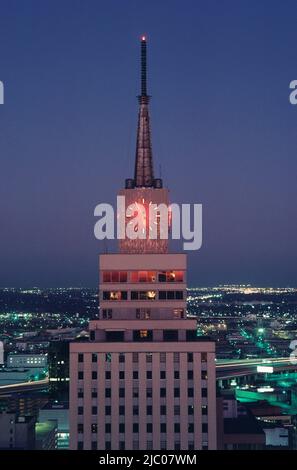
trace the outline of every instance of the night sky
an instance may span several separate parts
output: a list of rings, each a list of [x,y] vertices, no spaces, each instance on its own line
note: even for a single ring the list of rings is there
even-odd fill
[[[0,78],[5,88],[5,104],[0,107],[0,286],[96,286],[98,278],[98,255],[106,246],[94,238],[94,207],[101,202],[114,202],[117,191],[124,186],[124,178],[133,176],[139,83],[139,38],[144,32],[148,39],[149,74],[153,147],[156,177],[161,173],[166,186],[170,188],[172,202],[203,203],[203,247],[189,255],[189,285],[213,285],[221,283],[250,283],[258,285],[296,286],[297,108],[289,103],[289,82],[297,78],[297,1],[282,2],[270,0],[150,1],[0,0]]]

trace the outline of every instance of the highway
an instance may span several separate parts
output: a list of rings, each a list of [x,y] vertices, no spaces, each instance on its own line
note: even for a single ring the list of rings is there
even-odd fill
[[[257,373],[257,366],[269,366],[273,367],[274,372],[286,370],[297,370],[297,365],[292,364],[292,359],[288,357],[289,358],[265,358],[253,359],[231,360],[216,360],[216,373],[217,379],[226,379],[238,376],[252,375]]]

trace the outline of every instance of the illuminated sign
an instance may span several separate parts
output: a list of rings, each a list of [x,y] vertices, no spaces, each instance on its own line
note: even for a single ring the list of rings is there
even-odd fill
[[[257,366],[257,372],[262,373],[273,373],[273,367],[271,366]]]

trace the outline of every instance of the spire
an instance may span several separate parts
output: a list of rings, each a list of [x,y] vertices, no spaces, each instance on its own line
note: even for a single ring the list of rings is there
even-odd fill
[[[152,151],[150,129],[150,125],[149,110],[148,106],[150,97],[147,94],[147,46],[146,37],[142,35],[141,40],[141,93],[138,97],[139,103],[138,126],[137,134],[136,153],[135,163],[134,182],[135,187],[154,187],[154,179],[153,168]]]

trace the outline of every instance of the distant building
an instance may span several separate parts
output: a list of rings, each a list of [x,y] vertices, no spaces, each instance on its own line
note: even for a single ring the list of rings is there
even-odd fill
[[[265,433],[266,441],[266,447],[269,448],[289,448],[289,429],[283,426],[276,425],[267,423],[263,423],[262,426]]]
[[[57,420],[48,420],[43,422],[37,422],[35,426],[35,450],[57,450]]]
[[[8,355],[7,360],[7,367],[12,368],[24,368],[28,367],[33,368],[47,368],[47,355],[45,354],[16,354],[12,353]]]
[[[220,429],[220,436],[218,436],[219,448],[226,450],[260,450],[265,448],[266,439],[265,434],[261,426],[256,419],[245,406],[236,400],[234,393],[230,390],[225,391],[221,391],[221,395],[218,399],[218,409],[221,410],[218,414],[218,429]]]
[[[0,386],[10,385],[27,382],[34,376],[34,373],[36,373],[36,369],[27,368],[23,369],[6,368],[4,369],[0,369]]]
[[[0,366],[4,364],[4,344],[1,340],[0,343]]]
[[[56,403],[58,402],[48,402],[39,412],[38,422],[42,423],[51,420],[55,419],[57,422],[57,449],[69,449],[69,406],[68,402]]]
[[[0,412],[0,449],[32,450],[36,449],[35,448],[35,418],[30,416],[19,416],[15,413],[11,412]]]
[[[51,341],[48,352],[49,379],[50,387],[50,393],[51,397],[59,401],[63,401],[68,400],[69,394],[69,340],[62,340],[58,341]]]
[[[37,417],[40,409],[48,402],[48,397],[47,393],[43,392],[26,392],[24,393],[15,393],[8,395],[0,396],[0,409],[7,411],[14,412],[22,416],[32,416]]]

